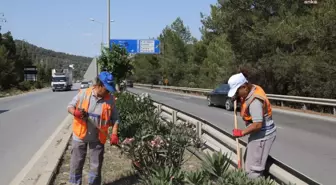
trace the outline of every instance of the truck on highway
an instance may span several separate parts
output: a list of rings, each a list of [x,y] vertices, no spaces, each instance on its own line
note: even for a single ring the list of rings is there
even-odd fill
[[[58,91],[65,91],[70,90],[72,89],[73,79],[73,65],[69,65],[67,68],[61,69],[52,69],[52,79],[51,84],[52,90],[53,92]]]

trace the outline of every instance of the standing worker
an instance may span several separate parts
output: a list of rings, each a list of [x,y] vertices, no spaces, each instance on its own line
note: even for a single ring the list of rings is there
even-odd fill
[[[237,137],[241,137],[249,135],[247,147],[246,159],[245,164],[245,170],[249,177],[253,179],[259,177],[263,174],[268,156],[273,143],[276,137],[276,127],[274,122],[272,118],[272,110],[271,105],[263,89],[259,86],[248,82],[246,73],[239,73],[239,74],[232,75],[228,81],[230,88],[228,95],[229,97],[233,97],[238,100],[239,98],[241,101],[241,109],[240,113],[246,125],[246,129],[233,129],[233,136]]]
[[[74,185],[82,185],[82,172],[87,152],[87,148],[89,148],[90,159],[90,163],[89,180],[88,178],[89,185],[101,185],[101,172],[104,155],[104,144],[106,143],[109,127],[113,125],[112,133],[110,137],[110,145],[117,145],[119,140],[117,135],[118,131],[119,118],[115,103],[114,96],[109,93],[115,92],[113,77],[109,72],[102,71],[96,79],[94,86],[80,91],[73,99],[68,106],[68,112],[74,116],[73,125],[73,132],[70,167],[70,178],[69,182]]]

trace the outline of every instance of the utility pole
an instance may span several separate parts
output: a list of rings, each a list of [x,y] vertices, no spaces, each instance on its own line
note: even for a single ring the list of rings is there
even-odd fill
[[[103,43],[103,27],[104,29],[103,23],[92,18],[90,18],[90,21],[98,23],[101,25],[101,32],[102,30],[101,38],[102,36],[101,40],[102,39],[100,44],[101,54],[103,51],[103,46],[104,48]],[[98,59],[96,56],[95,62],[96,60],[96,71],[98,77],[99,71]]]
[[[110,21],[111,23],[110,14],[110,0],[107,0],[107,10],[108,8],[107,13],[107,30],[108,36],[107,40],[108,38],[107,45],[108,43],[108,48],[111,49],[110,46]]]
[[[3,23],[1,22],[6,23],[7,21],[4,17],[4,13],[0,13],[0,23]],[[0,24],[0,32],[2,27]]]

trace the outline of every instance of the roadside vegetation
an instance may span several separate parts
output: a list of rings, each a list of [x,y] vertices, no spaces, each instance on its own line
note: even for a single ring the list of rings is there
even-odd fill
[[[122,122],[119,129],[120,143],[120,148],[114,147],[106,146],[106,150],[103,171],[103,178],[106,185],[121,184],[162,185],[185,185],[189,184],[202,185],[223,185],[227,184],[236,185],[267,185],[272,184],[272,181],[261,178],[257,180],[249,180],[243,171],[235,170],[229,168],[229,154],[223,154],[219,152],[207,156],[201,161],[186,149],[191,148],[197,149],[201,147],[203,142],[196,134],[194,125],[183,123],[177,125],[161,121],[159,115],[155,110],[150,98],[134,96],[127,93],[122,93],[117,95],[117,107],[119,111]],[[60,167],[53,184],[59,185],[67,182],[68,178],[70,153],[69,149],[63,157]],[[88,172],[88,165],[86,164],[84,174]]]
[[[267,93],[274,94],[304,96],[336,99],[336,66],[335,62],[336,58],[336,0],[317,1],[317,5],[305,4],[305,0],[291,1],[276,0],[272,1],[248,1],[244,0],[226,1],[219,0],[222,4],[217,3],[210,5],[210,15],[201,14],[200,20],[201,24],[201,39],[194,38],[188,27],[179,16],[172,24],[166,26],[158,37],[161,42],[161,55],[139,55],[134,58],[134,76],[136,82],[158,84],[164,82],[164,78],[169,80],[168,85],[189,87],[214,88],[220,83],[226,82],[232,73],[237,73],[239,69],[248,69],[251,82],[261,85]]]
[[[35,81],[37,82],[29,81],[22,81],[24,82],[20,82],[16,87],[13,87],[9,89],[7,89],[0,91],[0,98],[8,96],[16,95],[21,94],[25,92],[33,91],[36,90],[44,88],[49,86],[49,84],[41,82],[42,81]]]
[[[40,47],[35,46],[27,42],[19,40],[15,40],[9,31],[8,33],[2,34],[0,32],[0,97],[18,94],[32,90],[50,86],[51,76],[51,69],[69,65],[70,64],[74,64],[75,68],[74,73],[74,79],[81,79],[93,58],[77,56],[45,49]],[[33,82],[28,81],[24,81],[24,67],[33,65],[36,66],[38,71],[37,77],[37,81]]]

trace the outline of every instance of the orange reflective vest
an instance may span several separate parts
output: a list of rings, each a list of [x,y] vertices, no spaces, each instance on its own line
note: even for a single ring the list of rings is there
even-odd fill
[[[265,92],[264,91],[260,86],[256,85],[254,85],[255,87],[255,89],[252,95],[246,100],[242,99],[241,108],[241,109],[240,113],[243,119],[246,123],[247,125],[253,122],[252,118],[249,112],[249,106],[253,100],[257,98],[263,102],[263,113],[264,117],[268,118],[272,118],[272,111],[271,104],[268,99]],[[266,125],[263,127],[268,127],[273,125]],[[268,129],[266,128],[265,128],[263,129]]]
[[[99,116],[99,124],[97,125],[101,130],[98,135],[99,139],[102,144],[106,143],[108,132],[108,128],[113,125],[112,124],[110,120],[113,107],[114,98],[110,95],[106,95],[108,96],[104,97],[104,103],[100,106],[102,106],[102,111],[100,115]],[[73,134],[79,138],[80,139],[84,139],[87,133],[87,124],[91,124],[93,123],[88,123],[84,120],[74,117],[73,124]],[[91,87],[87,89],[86,88],[85,92],[80,91],[79,96],[80,94],[80,99],[77,103],[76,105],[76,109],[80,109],[78,108],[84,109],[87,113],[88,111],[90,100],[91,95],[92,97],[92,92],[93,88]],[[100,132],[102,131],[106,133],[105,134]]]

